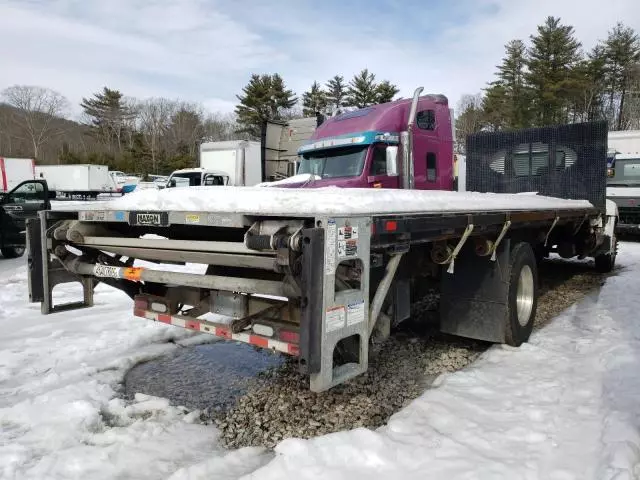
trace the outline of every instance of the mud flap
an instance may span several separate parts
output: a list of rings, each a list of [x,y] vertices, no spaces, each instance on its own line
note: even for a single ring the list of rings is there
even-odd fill
[[[506,321],[508,313],[509,264],[510,240],[505,238],[498,248],[496,261],[492,262],[489,257],[480,257],[475,254],[472,244],[465,247],[455,261],[455,269],[453,274],[444,272],[441,282],[440,327],[442,332],[459,336],[504,344],[506,336]]]

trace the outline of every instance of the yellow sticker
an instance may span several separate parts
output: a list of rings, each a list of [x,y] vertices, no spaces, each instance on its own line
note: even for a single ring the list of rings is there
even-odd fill
[[[201,223],[200,222],[200,215],[190,214],[188,215],[186,215],[186,223],[191,224]]]

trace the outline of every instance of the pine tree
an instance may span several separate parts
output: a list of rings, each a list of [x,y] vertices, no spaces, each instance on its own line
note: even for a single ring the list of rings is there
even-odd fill
[[[368,69],[364,69],[358,74],[353,77],[347,90],[346,105],[359,108],[363,108],[377,103],[378,97],[374,74],[369,72]]]
[[[509,107],[507,103],[508,96],[504,85],[498,82],[494,82],[485,90],[485,95],[482,101],[483,118],[483,122],[490,130],[495,131],[510,127],[508,123],[507,114]]]
[[[346,106],[347,87],[344,82],[344,76],[337,75],[328,81],[325,88],[328,107],[335,113],[341,113],[342,108]]]
[[[124,135],[128,126],[136,114],[133,108],[125,101],[121,92],[104,87],[102,92],[97,93],[90,99],[83,98],[81,104],[85,114],[91,119],[92,130],[97,137],[102,139],[103,142],[111,147],[115,142],[118,152],[122,152]]]
[[[323,113],[326,109],[328,103],[326,93],[320,88],[322,87],[315,80],[309,91],[305,92],[302,97],[303,105],[303,115],[306,117],[314,116],[318,113]]]
[[[582,59],[580,50],[581,44],[575,39],[573,26],[562,25],[559,18],[549,16],[543,25],[538,26],[536,35],[531,36],[532,46],[529,50],[528,69],[525,77],[532,90],[533,96],[533,105],[537,125],[547,125],[557,123],[564,123],[568,120],[569,108],[575,99],[579,88],[579,72],[576,68]]]
[[[238,118],[238,124],[241,132],[247,133],[254,138],[259,137],[264,121],[282,118],[283,113],[294,106],[298,99],[291,90],[287,89],[282,78],[277,74],[272,75],[266,74],[261,75],[253,74],[247,86],[243,87],[243,95],[236,96],[240,102],[235,108],[235,112]]]
[[[498,73],[499,81],[503,87],[506,95],[505,104],[506,108],[507,124],[512,128],[523,128],[529,126],[530,122],[529,107],[529,90],[525,82],[526,50],[525,44],[520,40],[513,40],[505,45],[505,51],[506,55],[503,59],[502,64],[498,66]]]
[[[376,103],[384,103],[391,102],[396,95],[398,94],[399,90],[396,85],[391,84],[388,80],[384,80],[376,86]]]
[[[605,61],[605,77],[607,81],[609,93],[609,107],[616,130],[623,130],[625,121],[625,104],[627,97],[629,84],[636,66],[640,61],[640,38],[632,28],[625,27],[622,23],[618,23],[609,33],[608,37],[604,44]]]

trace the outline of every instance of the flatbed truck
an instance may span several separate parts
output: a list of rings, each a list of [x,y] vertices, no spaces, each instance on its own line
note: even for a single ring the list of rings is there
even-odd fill
[[[43,314],[92,306],[94,287],[100,282],[122,290],[132,299],[135,316],[273,350],[296,357],[301,373],[308,375],[311,390],[321,392],[366,372],[370,356],[399,323],[428,311],[438,314],[441,331],[454,335],[517,346],[528,340],[534,323],[538,293],[538,263],[553,251],[565,258],[594,258],[597,269],[609,272],[615,265],[617,207],[605,198],[606,180],[607,129],[604,121],[510,132],[480,133],[467,138],[466,176],[468,192],[419,191],[414,188],[412,146],[406,145],[407,131],[393,140],[401,155],[387,155],[387,172],[406,188],[306,188],[200,187],[140,192],[114,201],[63,211],[44,211],[27,225],[30,300],[41,304]],[[78,281],[83,287],[83,298],[72,304],[54,305],[51,292],[57,284]],[[207,265],[205,273],[189,273],[139,264],[141,260],[158,263]],[[415,120],[415,97],[407,121],[410,128]],[[378,139],[383,147],[388,137]]]

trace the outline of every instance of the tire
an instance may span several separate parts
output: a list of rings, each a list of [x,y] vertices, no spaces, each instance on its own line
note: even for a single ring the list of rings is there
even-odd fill
[[[23,256],[25,252],[25,247],[4,247],[0,249],[0,251],[4,258],[8,259],[17,258]]]
[[[527,242],[516,243],[510,253],[508,303],[505,333],[505,343],[511,346],[517,347],[528,340],[533,328],[536,313],[538,292],[538,272],[536,258],[533,250]]]
[[[608,253],[597,255],[594,260],[595,260],[595,267],[598,272],[603,273],[610,273],[614,269],[616,260],[618,247],[617,236],[614,234],[611,239],[612,245]]]

